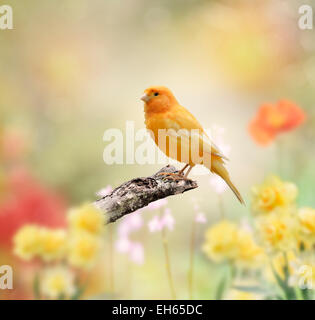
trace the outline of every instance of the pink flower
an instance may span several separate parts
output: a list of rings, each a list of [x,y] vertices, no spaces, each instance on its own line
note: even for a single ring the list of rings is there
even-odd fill
[[[150,232],[154,232],[161,231],[163,227],[163,223],[161,219],[160,219],[158,215],[156,215],[149,221],[148,225],[149,229]]]
[[[151,210],[155,210],[167,205],[167,199],[163,198],[165,199],[161,199],[150,203],[147,207],[147,209]]]
[[[195,222],[202,224],[205,224],[207,221],[205,214],[202,212],[198,213],[197,213],[195,217]]]
[[[162,220],[162,226],[167,228],[172,231],[174,228],[175,220],[171,213],[171,210],[168,208],[166,208],[163,216],[161,220]]]
[[[116,241],[115,246],[116,250],[121,253],[128,253],[130,250],[131,245],[132,245],[130,241],[127,237],[121,237]]]
[[[144,251],[143,247],[141,243],[132,241],[129,239],[129,235],[133,232],[139,230],[143,225],[143,220],[141,214],[139,210],[131,214],[130,214],[122,220],[118,227],[118,239],[115,244],[115,247],[117,251],[124,254],[128,254],[130,260],[137,264],[143,264],[144,260]]]
[[[107,186],[104,188],[103,188],[96,193],[96,196],[100,198],[102,198],[106,196],[112,192],[113,190],[111,186],[109,185]]]
[[[140,210],[130,214],[122,220],[118,227],[118,232],[120,236],[125,236],[129,235],[129,233],[139,230],[143,225],[143,219],[140,213]]]
[[[117,230],[119,237],[126,237],[128,236],[130,232],[130,229],[128,225],[129,224],[123,223],[124,221],[123,219],[122,221],[118,226],[118,230]]]
[[[139,242],[130,241],[127,237],[121,237],[116,241],[115,246],[116,250],[119,252],[123,254],[128,254],[130,260],[135,263],[140,265],[144,263],[144,250],[143,245]]]
[[[127,216],[123,221],[123,223],[127,225],[130,231],[136,231],[142,227],[143,225],[143,221],[140,210],[137,211],[132,213]]]
[[[172,231],[174,228],[175,220],[173,217],[169,208],[166,208],[162,217],[160,217],[157,215],[156,215],[149,221],[148,225],[150,232],[155,232],[163,230],[163,228],[167,227],[168,229]]]
[[[142,265],[144,262],[144,252],[143,245],[139,242],[132,242],[129,250],[129,254],[130,260],[139,265]]]

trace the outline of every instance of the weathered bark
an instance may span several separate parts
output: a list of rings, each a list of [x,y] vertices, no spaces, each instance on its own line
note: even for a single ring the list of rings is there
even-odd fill
[[[177,169],[173,166],[168,165],[152,176],[136,178],[124,183],[115,189],[109,194],[97,200],[94,204],[103,211],[107,219],[107,223],[112,223],[126,215],[146,206],[150,203],[163,198],[185,192],[198,187],[197,183],[189,179],[179,176],[160,174],[163,173],[178,173]]]

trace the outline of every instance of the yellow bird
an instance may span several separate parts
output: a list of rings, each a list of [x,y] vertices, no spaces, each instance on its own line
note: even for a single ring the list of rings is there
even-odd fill
[[[198,121],[189,111],[179,104],[175,97],[168,88],[161,86],[154,86],[146,89],[143,96],[140,99],[144,101],[145,121],[146,127],[149,131],[158,147],[169,157],[186,164],[179,174],[183,175],[185,169],[189,166],[187,172],[184,177],[186,178],[191,170],[197,163],[205,166],[212,172],[220,176],[228,185],[242,204],[245,204],[241,195],[230,179],[229,174],[224,165],[224,160],[228,160],[211,141]]]

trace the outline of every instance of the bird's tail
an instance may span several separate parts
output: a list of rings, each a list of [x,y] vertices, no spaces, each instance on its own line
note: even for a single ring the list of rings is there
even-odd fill
[[[245,203],[240,193],[230,179],[229,174],[225,167],[223,162],[222,159],[214,159],[212,158],[211,168],[209,168],[210,170],[220,176],[227,184],[233,192],[240,202],[241,204],[245,205]]]

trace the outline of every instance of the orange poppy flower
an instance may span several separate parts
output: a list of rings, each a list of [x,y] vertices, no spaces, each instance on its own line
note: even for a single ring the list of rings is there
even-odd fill
[[[290,101],[286,100],[281,100],[276,104],[265,104],[260,107],[256,115],[249,125],[249,131],[251,135],[256,142],[261,145],[267,145],[271,143],[276,137],[280,133],[292,130],[300,125],[304,122],[305,118],[305,114],[303,110],[297,105]]]

